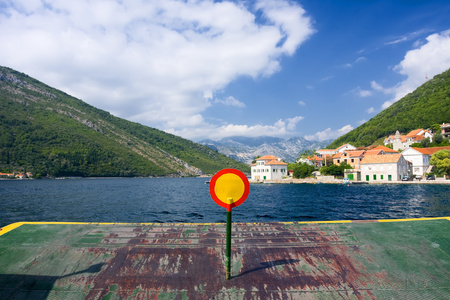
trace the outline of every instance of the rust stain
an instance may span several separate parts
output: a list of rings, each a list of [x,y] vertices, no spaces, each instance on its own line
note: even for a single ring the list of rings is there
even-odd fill
[[[183,245],[175,246],[166,243],[179,239],[186,243],[188,239],[182,230],[169,229],[156,233],[154,243],[159,243],[160,247],[145,247],[149,242],[146,233],[141,233],[129,239],[126,245],[114,250],[114,254],[100,273],[86,277],[86,282],[94,287],[87,295],[87,299],[101,299],[111,292],[109,287],[117,285],[116,293],[122,298],[136,297],[136,291],[140,291],[139,295],[145,299],[157,299],[159,295],[171,294],[184,295],[191,299],[213,299],[224,298],[226,294],[235,291],[232,298],[253,299],[282,299],[289,293],[316,292],[331,291],[344,298],[354,297],[361,299],[375,299],[368,286],[380,285],[386,275],[382,273],[368,274],[361,262],[353,257],[362,255],[359,246],[354,244],[345,245],[335,244],[340,238],[336,231],[315,230],[311,227],[306,231],[296,232],[287,230],[282,226],[262,228],[262,231],[250,230],[244,225],[237,228],[236,235],[247,237],[234,245],[232,260],[234,264],[231,280],[225,280],[224,232],[214,228],[205,229],[200,226],[191,229],[198,242],[194,248],[184,248]],[[90,248],[90,251],[101,252],[107,249]]]

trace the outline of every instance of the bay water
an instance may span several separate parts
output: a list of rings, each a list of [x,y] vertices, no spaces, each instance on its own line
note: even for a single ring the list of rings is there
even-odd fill
[[[0,227],[16,222],[31,221],[108,222],[154,222],[197,223],[226,222],[226,209],[219,206],[212,200],[209,191],[209,184],[205,183],[206,178],[98,178],[92,179],[40,180],[0,180]],[[386,219],[433,217],[450,216],[450,185],[441,184],[388,184],[366,185],[322,184],[251,184],[249,198],[240,206],[233,209],[233,222],[271,222]]]

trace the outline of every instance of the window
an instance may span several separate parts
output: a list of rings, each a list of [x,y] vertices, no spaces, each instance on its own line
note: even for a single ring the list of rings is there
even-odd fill
[[[354,163],[354,159],[351,159],[351,162]]]
[[[388,181],[392,181],[392,175],[388,175]]]
[[[373,180],[377,180],[377,178],[376,174],[373,174]]]
[[[383,180],[384,179],[384,175],[380,175],[380,179]]]
[[[366,175],[366,181],[369,181],[369,175]]]

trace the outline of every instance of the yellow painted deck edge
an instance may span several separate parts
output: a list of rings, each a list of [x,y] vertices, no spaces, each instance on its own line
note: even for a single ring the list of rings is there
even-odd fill
[[[397,222],[414,221],[432,220],[436,220],[445,219],[450,221],[450,217],[435,217],[431,218],[420,218],[402,219],[389,219],[384,220],[382,219],[377,221],[380,222]]]
[[[11,231],[16,228],[21,226],[22,224],[23,226],[23,222],[16,222],[18,223],[13,223],[2,228],[0,228],[0,236],[10,231]]]
[[[42,225],[46,224],[51,225],[119,225],[139,225],[182,226],[196,226],[221,225],[225,225],[225,223],[138,223],[96,222],[16,222],[18,223],[13,223],[2,228],[0,228],[0,236],[17,228],[25,224],[30,225]],[[432,217],[428,218],[420,218],[398,219],[393,219],[367,220],[370,221],[383,223],[388,222],[400,222],[415,221],[438,220],[446,220],[450,221],[450,217]],[[303,224],[322,224],[345,223],[353,223],[361,220],[338,220],[336,221],[310,221],[288,222],[274,222],[277,223],[286,225]],[[250,222],[246,223],[234,223],[237,224],[243,224],[262,225],[269,222]]]

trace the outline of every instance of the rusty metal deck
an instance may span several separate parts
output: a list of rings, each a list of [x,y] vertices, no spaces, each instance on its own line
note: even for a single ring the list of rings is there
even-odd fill
[[[0,229],[0,299],[446,299],[450,298],[450,218],[377,221],[370,222],[278,223],[233,224],[232,257],[232,280],[225,280],[225,224],[123,224],[79,223],[16,223]]]

